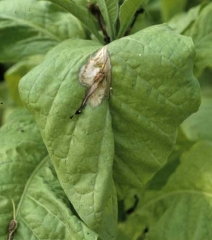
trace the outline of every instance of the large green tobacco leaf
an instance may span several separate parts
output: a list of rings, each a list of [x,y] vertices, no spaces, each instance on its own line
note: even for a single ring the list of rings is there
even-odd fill
[[[61,184],[78,214],[87,225],[96,231],[105,239],[113,239],[115,234],[116,208],[116,193],[113,187],[112,174],[114,177],[119,196],[123,196],[126,190],[133,187],[143,187],[148,180],[152,178],[156,171],[163,166],[174,145],[177,127],[185,118],[198,109],[200,99],[199,84],[192,74],[194,51],[191,39],[177,34],[165,25],[152,27],[131,36],[115,41],[108,45],[108,49],[112,67],[112,86],[109,103],[105,99],[99,107],[93,108],[87,105],[81,114],[70,118],[80,106],[85,94],[86,88],[79,83],[79,73],[81,68],[88,60],[89,56],[102,47],[94,41],[74,40],[66,41],[51,51],[43,62],[20,80],[19,89],[22,100],[28,109],[35,115],[44,140],[52,160]],[[113,159],[115,159],[114,168],[112,172]],[[114,157],[114,139],[115,141],[115,158]],[[112,117],[112,127],[111,122],[110,112]]]
[[[187,152],[182,155],[180,164],[176,170],[170,177],[167,183],[162,190],[156,191],[158,190],[151,191],[151,189],[147,190],[146,194],[143,193],[144,199],[140,202],[140,207],[133,217],[134,221],[138,218],[137,224],[145,222],[148,229],[148,232],[145,239],[152,240],[178,240],[211,239],[212,229],[212,193],[211,182],[212,160],[212,143],[203,141],[197,143]]]
[[[47,152],[40,135],[39,130],[34,121],[34,119],[25,109],[21,109],[15,111],[10,117],[6,124],[0,130],[1,137],[0,144],[0,197],[0,239],[5,240],[8,233],[8,225],[13,218],[18,222],[18,227],[14,234],[14,240],[41,239],[79,240],[86,239],[97,239],[97,235],[86,227],[84,223],[73,214],[71,206],[58,181],[54,170],[49,160]],[[13,209],[12,201],[14,201],[15,209]]]
[[[0,2],[0,62],[11,62],[19,60],[27,56],[38,54],[45,54],[50,49],[65,39],[80,37],[81,38],[85,38],[85,33],[79,21],[72,15],[63,11],[62,9],[51,3],[43,1],[31,0],[4,0]]]
[[[87,28],[90,31],[95,35],[97,39],[101,42],[103,41],[103,39],[99,33],[95,21],[94,22],[93,17],[89,11],[88,8],[87,4],[83,6],[81,3],[81,5],[77,2],[74,0],[46,0],[54,3],[59,6],[63,9],[69,12],[79,19]]]
[[[120,28],[118,34],[118,38],[123,37],[125,33],[130,25],[134,17],[134,15],[140,6],[141,6],[142,2],[141,0],[125,0],[121,6],[120,9],[119,19],[120,21]]]
[[[111,39],[112,40],[114,39],[116,32],[116,25],[115,25],[118,15],[118,2],[113,0],[97,0],[97,2],[98,4],[104,19],[105,20],[108,32]]]

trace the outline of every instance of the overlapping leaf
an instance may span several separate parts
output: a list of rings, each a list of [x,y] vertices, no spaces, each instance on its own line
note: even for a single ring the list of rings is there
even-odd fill
[[[202,98],[202,102],[199,111],[184,121],[181,127],[184,132],[191,141],[196,141],[202,139],[204,139],[212,141],[212,131],[211,127],[212,119],[212,100],[211,96],[205,96]]]
[[[73,209],[62,189],[57,178],[54,170],[49,160],[48,154],[40,136],[39,130],[36,125],[33,117],[25,110],[21,109],[15,111],[10,117],[6,124],[0,130],[1,135],[0,146],[0,199],[0,221],[1,225],[0,232],[0,240],[7,239],[9,222],[13,219],[17,220],[18,226],[14,234],[14,239],[18,240],[29,239],[53,239],[68,240],[97,239],[98,236],[87,227],[72,211]],[[13,209],[12,200],[15,204],[15,209]]]
[[[197,18],[203,6],[204,5],[199,5],[191,9],[186,13],[182,13],[177,15],[174,17],[169,21],[169,25],[176,31],[179,33],[181,33],[191,26]]]
[[[81,37],[79,38],[85,38],[85,33],[79,21],[69,13],[64,12],[62,9],[51,3],[43,1],[31,0],[4,0],[0,2],[0,53],[1,51],[0,62],[13,62],[21,59],[25,57],[37,54],[45,54],[50,49],[65,39]]]
[[[208,67],[212,67],[212,49],[211,45],[212,43],[212,17],[211,19],[212,13],[212,3],[207,3],[209,4],[203,4],[195,8],[190,10],[187,15],[188,16],[182,16],[182,20],[181,21],[180,17],[175,25],[181,26],[185,24],[190,22],[190,26],[189,24],[185,30],[185,28],[177,27],[177,30],[181,33],[188,36],[191,36],[193,40],[195,45],[196,55],[197,56],[195,62],[195,73],[196,75],[200,75],[204,69]],[[172,21],[172,25],[173,23],[175,21]]]
[[[125,33],[130,25],[133,19],[134,15],[140,6],[141,6],[142,2],[141,0],[125,0],[121,6],[120,9],[119,20],[120,18],[120,28],[118,34],[118,38],[123,37]]]
[[[111,40],[113,40],[115,36],[116,32],[116,23],[115,25],[118,15],[118,1],[108,0],[99,0],[97,1],[102,14],[106,23],[107,28],[109,36],[110,36]]]
[[[119,197],[123,196],[129,188],[136,187],[141,188],[165,162],[172,149],[175,142],[176,130],[179,124],[192,113],[198,109],[200,98],[199,85],[192,73],[194,53],[193,45],[191,39],[177,34],[165,25],[152,27],[125,38],[115,41],[108,45],[109,54],[112,67],[112,88],[109,103],[105,100],[99,107],[93,108],[87,105],[81,115],[77,115],[70,119],[82,103],[86,88],[79,83],[79,73],[81,68],[87,61],[90,55],[97,51],[101,46],[93,41],[73,40],[67,41],[61,44],[49,53],[43,63],[34,69],[21,80],[19,88],[22,99],[28,109],[35,115],[61,184],[77,212],[84,222],[92,229],[98,232],[103,239],[115,239],[116,205],[116,194],[112,178],[113,174]],[[115,159],[113,172],[112,168],[114,156],[114,139],[115,141]],[[112,116],[112,127],[111,122],[110,112]]]
[[[210,142],[203,141],[196,144],[187,152],[182,155],[180,164],[174,173],[170,177],[166,185],[162,189],[154,190],[149,189],[144,196],[144,198],[141,202],[140,208],[132,219],[137,220],[137,224],[145,222],[148,230],[145,237],[151,240],[156,239],[160,240],[164,239],[171,240],[181,240],[206,239],[210,239],[212,226],[212,193],[211,184],[212,158],[212,143]],[[142,235],[142,230],[139,234]]]
[[[72,0],[46,0],[54,3],[59,6],[65,10],[69,12],[79,19],[87,28],[90,31],[95,35],[97,39],[101,42],[103,41],[103,39],[99,33],[97,29],[97,25],[93,19],[93,16],[89,12],[87,4],[84,5],[84,6],[77,3],[76,1]]]

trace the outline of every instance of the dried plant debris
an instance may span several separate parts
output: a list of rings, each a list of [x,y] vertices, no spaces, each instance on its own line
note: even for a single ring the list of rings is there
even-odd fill
[[[16,231],[17,227],[17,221],[13,219],[12,221],[11,219],[8,230],[9,234],[8,235],[8,240],[12,240],[13,238],[13,233]]]
[[[86,64],[81,68],[79,76],[79,80],[81,84],[85,85],[88,89],[82,102],[80,107],[78,109],[75,114],[80,114],[85,106],[86,106],[87,102],[89,103],[91,107],[95,107],[99,106],[104,98],[105,97],[109,97],[110,86],[111,82],[111,67],[110,60],[107,48],[106,46],[102,48],[95,54],[95,56],[90,58],[87,64]]]
[[[11,198],[13,209],[13,219],[10,221],[8,229],[8,240],[12,240],[13,239],[13,235],[17,228],[18,223],[17,222],[15,219],[16,218],[15,215],[16,215],[15,210],[15,205],[13,200]]]

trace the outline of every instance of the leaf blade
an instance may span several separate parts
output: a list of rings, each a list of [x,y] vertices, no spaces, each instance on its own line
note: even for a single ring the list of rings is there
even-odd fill
[[[197,110],[200,103],[200,90],[198,82],[193,76],[192,72],[194,55],[194,48],[191,39],[183,37],[173,32],[170,28],[165,25],[158,25],[141,31],[135,34],[113,42],[109,45],[112,67],[112,85],[113,93],[110,98],[110,104],[113,121],[115,144],[114,178],[116,182],[120,198],[123,198],[129,189],[133,187],[142,188],[146,183],[165,162],[173,147],[175,142],[177,128],[181,122],[193,112]],[[164,73],[166,73],[166,77],[164,80]],[[164,38],[165,42],[170,44],[164,44]]]
[[[211,59],[212,54],[211,49],[211,27],[212,23],[211,18],[212,8],[212,4],[207,2],[199,5],[195,7],[190,9],[188,13],[170,21],[171,26],[174,26],[175,29],[182,34],[192,37],[195,46],[196,52],[196,58],[194,71],[196,76],[200,76],[204,69],[208,67],[211,68],[212,64]]]
[[[97,1],[101,12],[106,23],[106,27],[107,27],[109,35],[111,40],[114,40],[116,33],[115,27],[117,18],[118,16],[118,2],[111,0],[99,0]]]
[[[161,191],[147,191],[145,202],[145,206],[149,209],[147,215],[151,215],[157,223],[153,228],[153,222],[150,223],[148,237],[151,239],[164,239],[164,237],[168,239],[193,239],[197,236],[197,239],[208,239],[211,235],[211,202],[212,200],[209,173],[211,169],[211,161],[212,157],[211,146],[211,142],[207,141],[200,141],[192,146],[190,150],[182,155],[180,163],[176,170],[169,179],[167,183]],[[153,211],[163,206],[158,214],[154,214]],[[164,232],[162,229],[165,223],[167,227]],[[180,234],[176,233],[181,229]],[[141,209],[141,215],[144,209]],[[147,203],[148,200],[150,204]]]
[[[120,23],[120,28],[118,33],[118,37],[116,38],[120,38],[123,37],[125,33],[130,25],[133,19],[134,15],[140,6],[141,6],[142,2],[141,0],[132,0],[134,1],[129,0],[125,0],[121,6],[120,9],[120,17],[119,15]]]
[[[0,219],[1,223],[0,238],[5,238],[7,234],[8,225],[13,216],[18,223],[17,229],[13,234],[15,239],[43,239],[47,238],[52,239],[72,239],[76,240],[83,239],[98,239],[97,234],[91,231],[72,211],[72,207],[67,198],[60,185],[53,167],[50,162],[49,156],[43,143],[38,129],[32,116],[24,109],[18,109],[10,116],[8,121],[1,129],[1,141],[0,152],[1,158],[0,162],[1,166],[0,171],[1,172],[0,183],[4,188],[1,187],[0,208]],[[12,199],[15,202],[14,217],[13,212]]]

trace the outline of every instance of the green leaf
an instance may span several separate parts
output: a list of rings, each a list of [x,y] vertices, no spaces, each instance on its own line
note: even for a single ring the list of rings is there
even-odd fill
[[[0,125],[2,125],[4,121],[4,113],[7,108],[11,105],[11,98],[10,100],[9,95],[8,88],[5,82],[0,82]]]
[[[73,0],[47,0],[45,1],[50,1],[61,7],[63,9],[71,13],[72,14],[82,22],[88,30],[92,32],[101,43],[103,43],[103,39],[101,35],[99,34],[98,30],[97,25],[93,19],[93,17],[89,11],[87,6],[83,6],[79,4]]]
[[[137,215],[136,216],[130,217],[124,222],[123,223],[119,223],[119,229],[117,240],[142,240],[145,238],[143,238],[141,229],[145,229],[145,224],[144,220],[141,216]]]
[[[212,56],[212,17],[211,19],[212,11],[212,3],[210,3],[204,7],[200,13],[199,17],[196,20],[188,30],[183,33],[186,35],[191,36],[194,42],[197,56],[195,62],[195,69],[194,69],[197,75],[198,75],[207,67],[212,67],[212,60],[211,62]]]
[[[8,88],[5,82],[1,81],[0,84],[0,109],[2,110],[6,108],[10,103],[9,95],[8,90]]]
[[[155,239],[160,240],[178,240],[211,239],[212,219],[211,211],[212,212],[211,178],[212,164],[212,142],[201,141],[194,145],[189,151],[184,153],[181,158],[181,162],[177,169],[169,179],[167,183],[161,191],[147,191],[145,195],[143,194],[144,198],[136,215],[142,216],[144,221],[145,219],[148,227],[148,232],[145,237],[151,240]]]
[[[148,187],[147,185],[148,190],[157,190],[162,189],[167,182],[169,178],[173,173],[179,165],[180,163],[179,159],[183,152],[187,151],[188,150],[193,146],[194,142],[189,141],[181,130],[181,128],[178,128],[178,131],[176,143],[173,150],[169,156],[167,162],[154,176],[148,183]]]
[[[116,23],[118,15],[118,1],[110,0],[98,0],[97,2],[99,6],[101,12],[106,24],[107,31],[109,35],[111,40],[114,40],[116,33]]]
[[[161,23],[161,1],[155,1],[143,0],[142,2],[141,9],[140,7],[141,11],[143,8],[143,13],[142,11],[137,15],[136,20],[129,32],[131,34],[133,34],[145,28]]]
[[[182,130],[188,138],[192,141],[197,141],[203,139],[212,141],[212,131],[211,127],[212,117],[212,97],[210,96],[205,96],[202,98],[202,102],[199,111],[191,116],[183,122],[182,127],[181,125]]]
[[[200,91],[198,82],[192,74],[194,54],[194,49],[191,39],[177,34],[164,24],[146,29],[128,37],[117,40],[107,46],[112,67],[112,87],[109,101],[104,100],[98,107],[94,108],[87,105],[81,114],[70,118],[80,106],[86,93],[86,88],[79,83],[79,73],[91,55],[102,47],[94,41],[72,40],[66,41],[55,48],[49,53],[44,61],[21,79],[19,86],[20,95],[27,108],[33,113],[41,130],[44,141],[47,147],[61,184],[77,212],[85,223],[104,237],[115,238],[116,204],[116,193],[113,187],[112,173],[114,178],[119,197],[123,197],[130,188],[142,188],[165,163],[168,156],[172,150],[175,143],[176,131],[180,123],[192,113],[197,110],[200,102]],[[100,206],[99,220],[95,217],[98,209],[90,209],[89,206]],[[113,166],[114,150],[114,139],[115,141],[115,161]],[[98,192],[97,202],[93,201],[93,194],[97,196]],[[110,112],[112,117],[112,127],[111,122]],[[94,181],[93,176],[97,176]],[[110,204],[112,198],[114,202]]]
[[[115,142],[114,179],[117,185],[118,193],[123,197],[126,192],[131,188],[136,186],[140,188],[163,166],[175,143],[176,133],[177,127],[193,112],[197,111],[200,101],[200,92],[199,85],[192,73],[194,54],[194,49],[191,39],[177,34],[165,25],[159,25],[146,29],[128,37],[115,41],[109,45],[112,67],[112,84],[113,92],[110,98],[110,104]]]
[[[186,29],[190,27],[193,22],[195,21],[199,14],[203,5],[201,4],[191,9],[186,13],[179,14],[172,18],[168,23],[170,27],[179,33],[183,33]]]
[[[59,43],[66,39],[75,37],[85,38],[85,33],[79,21],[75,17],[70,14],[65,12],[53,4],[45,1],[27,0],[4,0],[0,2],[0,53],[1,51],[0,62],[14,62],[29,56],[37,54],[45,54],[50,49]]]
[[[171,0],[173,1],[167,0],[161,0],[161,11],[162,13],[163,21],[166,22],[172,17],[175,15],[184,11],[187,3],[187,0]]]
[[[0,192],[0,220],[1,224],[0,233],[0,239],[5,239],[8,234],[8,226],[11,220],[15,219],[19,225],[14,233],[14,239],[20,240],[25,239],[55,239],[66,240],[97,239],[97,235],[89,229],[85,225],[78,217],[73,214],[73,209],[62,189],[58,180],[55,172],[49,160],[46,149],[43,143],[38,129],[32,116],[23,108],[14,112],[10,117],[7,123],[0,130],[1,137],[0,150],[0,183],[1,187]],[[14,201],[15,210],[13,207],[12,201]]]
[[[37,65],[43,60],[43,57],[41,56],[35,56],[24,60],[23,60],[15,64],[11,67],[5,72],[5,80],[6,80],[10,95],[14,102],[18,105],[22,106],[22,103],[19,94],[18,89],[18,85],[21,78],[32,69]]]
[[[80,85],[78,81],[79,71],[81,67],[92,53],[100,48],[100,44],[96,42],[79,40],[70,40],[61,44],[48,54],[43,63],[34,69],[21,80],[19,88],[22,99],[35,116],[41,129],[42,135],[62,186],[69,199],[80,217],[86,224],[90,228],[97,232],[102,239],[115,239],[115,235],[117,218],[116,195],[115,188],[112,177],[112,169],[114,153],[114,149],[113,136],[111,126],[111,119],[108,104],[106,101],[99,107],[95,109],[87,107],[81,115],[77,115],[70,119],[70,116],[74,114],[81,103],[86,89]],[[32,94],[28,95],[28,90],[32,90]],[[32,89],[32,84],[36,87]],[[36,85],[33,83],[36,79]]]
[[[120,21],[120,27],[117,38],[119,38],[123,37],[125,33],[130,25],[134,17],[134,15],[140,6],[141,6],[142,2],[141,0],[125,0],[121,6],[120,9],[119,19]]]
[[[183,15],[181,19],[180,17],[175,25],[180,26],[176,28],[179,33],[186,35],[192,37],[192,38],[194,42],[196,53],[195,67],[194,69],[195,75],[199,76],[205,68],[210,67],[211,69],[212,65],[212,60],[211,62],[212,56],[212,21],[211,17],[212,13],[212,3],[207,3],[209,4],[202,4],[190,10],[187,15]],[[186,28],[182,27],[183,25],[187,27]],[[173,26],[173,22],[172,20],[172,24]]]

